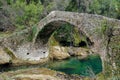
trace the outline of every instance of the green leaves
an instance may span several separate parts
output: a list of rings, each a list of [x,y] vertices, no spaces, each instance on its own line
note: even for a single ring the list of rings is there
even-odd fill
[[[72,34],[71,36],[71,30],[73,30],[73,26],[69,25],[70,24],[67,24],[63,25],[57,30],[56,31],[54,34],[55,39],[57,39],[59,41],[64,41],[71,42],[71,38]]]
[[[40,4],[42,3],[38,3],[32,2],[28,5],[25,5],[27,4],[23,1],[15,1],[17,2],[11,5],[12,6],[15,11],[16,9],[16,21],[15,19],[16,23],[15,21],[17,27],[20,29],[22,29],[19,27],[22,27],[23,30],[23,25],[25,29],[26,27],[24,26],[28,26],[28,27],[32,26],[38,22],[39,22],[41,18],[40,18],[43,11],[43,5]]]
[[[0,8],[3,4],[0,0]]]
[[[88,13],[97,14],[109,17],[116,18],[120,19],[120,0],[86,0],[88,1],[84,0],[71,0],[71,3],[70,1],[68,8],[67,6],[66,11],[70,11],[79,12]]]
[[[29,40],[27,41],[32,41],[35,36],[35,35],[37,31],[37,25],[34,25],[31,30],[30,33],[30,34],[27,39]]]
[[[70,24],[66,23],[66,24],[60,26],[60,28],[53,33],[54,38],[59,42],[62,44],[64,43],[64,45],[73,45],[77,47],[78,45],[79,47],[79,43],[82,41],[86,41],[85,40],[84,38],[86,37],[80,36],[78,29],[79,28],[74,28],[76,27]]]

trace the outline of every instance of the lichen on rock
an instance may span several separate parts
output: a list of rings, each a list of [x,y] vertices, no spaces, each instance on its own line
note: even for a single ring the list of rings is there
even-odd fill
[[[12,58],[6,53],[2,47],[0,47],[0,64],[5,64],[10,62]]]

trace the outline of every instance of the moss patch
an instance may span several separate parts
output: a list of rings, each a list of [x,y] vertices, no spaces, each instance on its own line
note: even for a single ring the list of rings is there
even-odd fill
[[[4,50],[12,59],[16,59],[16,58],[13,52],[8,49],[9,48],[4,48]]]
[[[79,43],[83,40],[81,40],[79,32],[77,28],[74,28],[74,35],[73,33],[74,44],[75,46],[79,46]]]
[[[28,41],[32,41],[35,36],[35,35],[37,31],[37,26],[35,26],[37,25],[33,26],[28,37],[27,38]]]
[[[55,39],[53,35],[49,38],[49,42],[48,42],[50,46],[54,46],[59,45],[59,42]]]

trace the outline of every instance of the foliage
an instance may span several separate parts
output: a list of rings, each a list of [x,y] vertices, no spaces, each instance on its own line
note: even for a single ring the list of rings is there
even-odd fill
[[[0,7],[3,5],[1,1],[0,2]]]
[[[14,14],[15,13],[14,17],[15,17],[14,23],[18,30],[24,29],[28,27],[30,27],[39,22],[41,18],[45,17],[48,13],[54,10],[61,10],[77,12],[83,12],[87,13],[98,14],[106,16],[115,18],[120,19],[120,0],[86,0],[88,1],[84,0],[28,0],[30,1],[28,5],[26,0],[6,0],[8,5],[9,4],[12,8],[14,12],[15,10]],[[1,6],[1,2],[0,4]]]
[[[7,0],[7,4],[11,4],[11,0]]]
[[[66,11],[82,12],[87,13],[98,14],[110,17],[120,19],[120,0],[86,0],[88,1],[82,0],[71,0],[71,1],[68,7],[66,7]]]
[[[50,47],[51,46],[55,46],[59,45],[59,42],[55,40],[57,39],[54,38],[54,34],[50,37],[49,42]]]
[[[66,24],[64,25],[63,25],[57,30],[56,31],[54,34],[54,37],[59,41],[64,41],[71,42],[72,38],[71,40],[72,36],[71,33],[72,35],[73,26],[69,25],[70,24]]]
[[[71,1],[67,7],[66,6],[66,11],[75,11],[73,12],[78,11],[78,6],[76,5],[77,3],[77,1],[75,0],[76,1],[72,0]]]
[[[28,1],[30,1],[28,5],[27,3],[27,0],[5,0],[4,1],[5,2],[6,1],[6,4],[7,2],[9,9],[7,10],[12,11],[8,13],[16,13],[11,15],[15,15],[11,17],[11,18],[14,25],[18,27],[17,28],[15,28],[19,30],[24,29],[28,27],[32,27],[32,26],[40,21],[40,19],[44,18],[48,13],[54,10],[70,11],[77,12],[82,12],[87,13],[98,14],[114,18],[120,19],[120,0],[29,0]],[[2,0],[1,2],[0,0],[0,7],[2,5],[4,5],[2,4],[1,3],[2,2],[3,2]]]
[[[28,41],[32,41],[35,36],[35,35],[37,31],[37,27],[38,26],[34,25],[31,30],[31,32],[28,37]]]
[[[74,31],[72,35],[73,35],[73,39],[74,39],[73,43],[75,46],[79,46],[79,44],[82,40],[83,39],[82,36],[81,37],[77,28],[74,28]]]
[[[74,27],[76,26],[71,25],[67,23],[61,26],[60,27],[60,28],[55,31],[53,36],[54,36],[55,39],[62,44],[67,45],[76,46],[76,47],[80,45],[78,44],[82,41],[86,41],[85,40],[84,38],[86,38],[82,36],[84,35],[80,35],[78,29]]]
[[[43,10],[43,6],[39,3],[35,4],[37,3],[31,2],[32,3],[28,5],[27,6],[25,2],[22,2],[18,1],[14,4],[12,4],[12,6],[14,9],[15,11],[16,9],[16,21],[15,19],[16,23],[15,21],[17,27],[21,29],[26,28],[26,26],[30,26],[29,27],[35,24],[40,20],[41,14]]]
[[[100,6],[101,8],[100,2],[97,0],[93,0],[91,4],[93,4],[89,6],[90,8],[89,13],[93,13],[96,14],[96,13],[100,14],[101,10],[100,12]]]

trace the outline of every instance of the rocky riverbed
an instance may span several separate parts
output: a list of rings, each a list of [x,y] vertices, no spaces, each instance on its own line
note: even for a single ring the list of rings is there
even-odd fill
[[[15,71],[5,72],[0,74],[0,80],[80,80],[83,78],[77,75],[68,75],[64,73],[60,72],[58,72],[45,68],[30,68],[32,69],[19,70]]]

